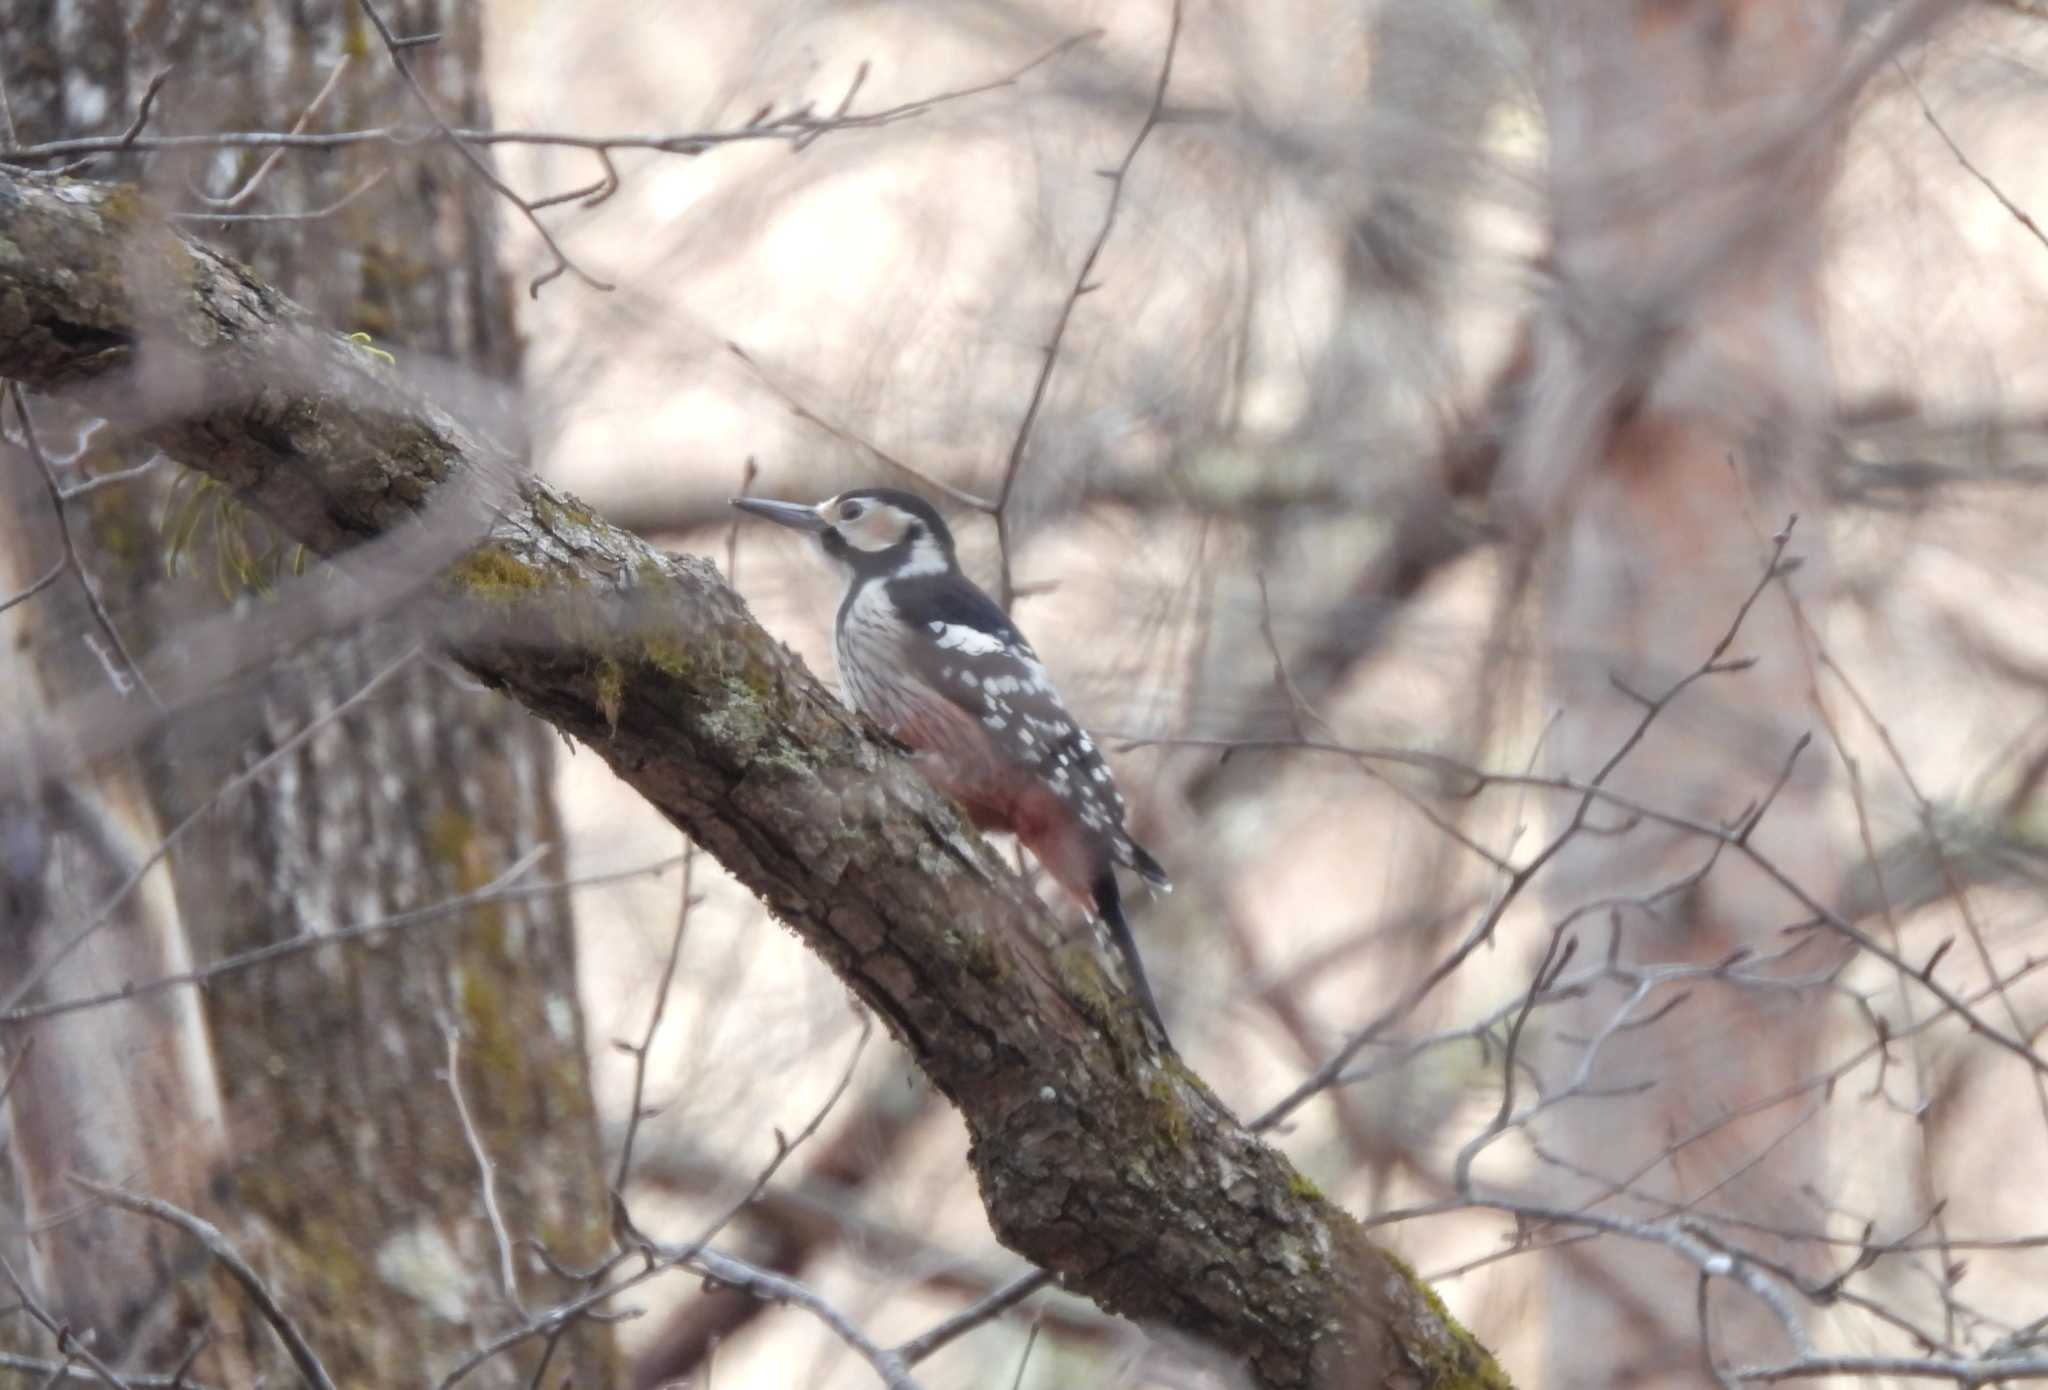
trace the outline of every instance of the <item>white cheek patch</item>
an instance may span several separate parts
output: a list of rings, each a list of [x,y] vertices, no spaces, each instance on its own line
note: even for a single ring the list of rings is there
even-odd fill
[[[901,537],[901,523],[888,512],[878,508],[870,508],[853,521],[838,521],[835,527],[850,545],[865,552],[878,552],[887,549]]]

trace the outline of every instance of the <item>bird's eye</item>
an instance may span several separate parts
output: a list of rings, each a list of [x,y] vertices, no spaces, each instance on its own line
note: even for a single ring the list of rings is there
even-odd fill
[[[857,501],[846,501],[839,510],[840,520],[849,522],[857,519],[865,512],[862,504]]]

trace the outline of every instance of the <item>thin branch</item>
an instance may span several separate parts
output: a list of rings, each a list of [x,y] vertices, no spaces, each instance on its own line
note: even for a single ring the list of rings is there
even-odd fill
[[[1470,1190],[1470,1169],[1478,1154],[1510,1125],[1514,1110],[1517,1050],[1529,1017],[1540,996],[1553,987],[1576,950],[1577,938],[1568,934],[1568,923],[1560,923],[1553,931],[1542,958],[1534,972],[1519,1009],[1514,1013],[1502,1052],[1502,1084],[1500,1101],[1492,1121],[1460,1148],[1453,1165],[1453,1185],[1463,1194]],[[1617,1017],[1626,1015],[1626,1006]]]
[[[157,453],[140,465],[92,477],[82,482],[63,489],[61,495],[64,501],[69,502],[91,494],[103,488],[117,485],[146,476],[164,462],[167,456],[161,453]]]
[[[128,649],[94,587],[80,555],[65,506],[64,492],[51,462],[40,443],[20,383],[9,380],[7,389],[22,429],[24,446],[42,475],[55,515],[63,548],[64,562],[75,572],[95,622],[122,663],[126,673],[112,672],[118,688],[125,694],[124,679],[139,687],[160,713],[165,707]]]
[[[1150,134],[1161,121],[1182,25],[1182,0],[1173,0],[1166,41],[1149,109],[1117,167],[1099,172],[1110,182],[1110,194],[1095,237],[1060,308],[1050,336],[1042,348],[1043,360],[1007,458],[1004,475],[991,509],[997,523],[1000,570],[998,602],[1007,611],[1017,595],[1011,563],[1011,531],[1007,510],[1036,419],[1041,410],[1067,328],[1080,297],[1098,287],[1089,279],[1118,218],[1129,171]]]
[[[460,138],[439,112],[437,106],[416,77],[406,56],[407,50],[432,40],[427,36],[415,36],[402,40],[395,36],[371,0],[358,0],[359,6],[381,37],[392,63],[444,140],[448,141],[461,159],[495,192],[515,206],[540,237],[554,259],[554,265],[530,282],[529,295],[536,298],[541,287],[566,271],[572,273],[589,288],[609,293],[616,286],[599,280],[571,261],[528,201],[503,181],[470,143]]]
[[[226,1268],[282,1342],[308,1384],[319,1390],[336,1390],[333,1382],[308,1342],[261,1279],[217,1228],[199,1217],[165,1201],[72,1174],[69,1181],[119,1208],[175,1226],[198,1240],[215,1260]]]
[[[223,197],[213,197],[193,188],[192,193],[211,208],[223,213],[232,212],[250,198],[284,155],[284,147],[276,147],[270,152],[238,189]],[[302,110],[289,131],[294,136],[302,134],[312,118],[335,89],[353,56],[345,52],[338,60],[320,89]]]
[[[917,118],[938,107],[1009,88],[1036,69],[1101,35],[1101,29],[1091,29],[1066,37],[1018,67],[995,79],[919,98],[873,112],[819,117],[806,107],[778,116],[769,112],[744,127],[720,130],[651,134],[578,135],[559,131],[483,129],[445,126],[433,131],[396,125],[319,133],[249,131],[200,133],[150,137],[76,137],[25,146],[12,143],[0,152],[0,163],[18,164],[82,154],[228,149],[328,150],[373,143],[407,146],[446,139],[470,145],[513,145],[578,148],[601,154],[634,149],[693,156],[721,146],[741,143],[814,141],[826,133],[878,128]]]
[[[1970,1029],[2026,1062],[2033,1070],[2048,1073],[2048,1063],[2023,1041],[2008,1035],[1979,1016],[1959,995],[1817,899],[1777,863],[1748,842],[1742,830],[1667,811],[1658,806],[1580,778],[1512,773],[1462,766],[1462,773],[1471,779],[1461,794],[1474,794],[1490,788],[1530,788],[1578,797],[1581,811],[1590,804],[1604,805],[1641,819],[1683,831],[1736,850],[1811,916],[1813,922],[1847,938],[1853,945],[1909,977]],[[1291,750],[1437,766],[1448,761],[1437,756],[1314,741],[1151,738],[1136,741],[1152,745],[1274,751]],[[1413,992],[1352,1038],[1332,1060],[1346,1060],[1393,1021],[1409,1012],[1419,1000]],[[1463,941],[1417,989],[1426,994],[1479,944],[1477,933]],[[1516,889],[1562,847],[1555,839],[1538,857],[1517,871]],[[1314,1092],[1298,1088],[1280,1103],[1289,1111]],[[1342,1064],[1316,1073],[1326,1082]],[[1490,929],[1498,914],[1490,913],[1481,927]]]
[[[377,170],[331,202],[319,208],[297,212],[251,213],[199,212],[181,211],[169,213],[172,220],[211,224],[304,222],[322,219],[341,211],[378,186],[388,177],[391,171],[387,168]]]
[[[542,1335],[556,1336],[579,1319],[597,1316],[597,1305],[671,1270],[674,1266],[671,1262],[650,1260],[646,1267],[616,1283],[596,1287],[494,1338],[463,1358],[438,1383],[437,1390],[450,1390],[482,1365],[531,1338]]]
[[[691,1240],[678,1246],[663,1247],[638,1231],[620,1194],[613,1193],[613,1220],[618,1249],[594,1268],[581,1274],[561,1267],[539,1242],[528,1243],[556,1275],[585,1283],[586,1292],[499,1335],[457,1364],[439,1383],[439,1390],[449,1390],[486,1362],[532,1338],[546,1335],[549,1349],[542,1357],[544,1363],[561,1337],[582,1318],[596,1316],[597,1304],[689,1261],[764,1191],[769,1181],[787,1158],[816,1132],[844,1095],[872,1032],[872,1019],[866,1019],[845,1071],[831,1093],[792,1140],[775,1130],[776,1152],[758,1174],[747,1192]],[[638,1254],[645,1262],[640,1270],[615,1283],[604,1282],[621,1263]]]
[[[115,1372],[76,1337],[69,1326],[56,1320],[33,1295],[4,1256],[0,1254],[0,1272],[13,1289],[22,1309],[57,1340],[59,1354],[68,1362],[74,1360],[83,1361],[97,1379],[114,1390],[131,1390],[130,1383]]]
[[[23,1041],[7,1070],[4,1080],[0,1080],[0,1112],[4,1112],[7,1099],[11,1092],[28,1057],[32,1053],[35,1042],[34,1036],[30,1036]]]
[[[70,1381],[104,1383],[98,1373],[78,1363],[75,1349],[60,1360],[37,1357],[0,1349],[0,1368],[43,1376],[49,1385]],[[120,1382],[133,1390],[213,1390],[207,1383],[190,1380],[182,1371],[172,1374],[125,1373]]]
[[[115,138],[108,151],[118,153],[132,149],[148,121],[155,99],[173,70],[167,67],[158,71],[147,85],[138,105],[137,113],[123,134]],[[81,168],[89,160],[79,160],[56,171],[61,175],[69,175]]]
[[[179,1390],[186,1385],[185,1379],[191,1367],[207,1347],[211,1344],[212,1336],[208,1329],[202,1328],[194,1338],[170,1379],[173,1390]]]
[[[667,1007],[671,985],[681,954],[693,904],[694,843],[686,843],[683,853],[683,868],[680,905],[667,956],[655,989],[648,1022],[638,1045],[616,1044],[634,1058],[634,1076],[629,1110],[613,1186],[614,1195],[623,1194],[630,1174],[634,1149],[640,1124],[645,1117],[644,1100],[647,1067],[650,1052]]]
[[[995,506],[989,501],[923,471],[889,453],[867,438],[822,417],[801,400],[792,389],[770,374],[756,358],[737,343],[729,340],[725,344],[727,350],[745,366],[760,384],[780,398],[796,418],[867,454],[873,459],[964,506],[984,513],[993,513]]]
[[[1894,60],[1893,65],[1912,93],[1925,119],[1961,167],[1971,176],[2038,242],[2048,249],[2048,236],[2032,216],[2011,199],[2000,186],[1974,164],[1950,134],[1936,115],[1919,85],[1902,63]]]
[[[0,614],[34,597],[60,580],[69,568],[68,560],[60,559],[50,570],[19,592],[0,601]]]
[[[919,1390],[900,1351],[881,1348],[815,1292],[799,1282],[764,1271],[729,1255],[692,1242],[676,1247],[648,1247],[645,1267],[617,1283],[595,1288],[494,1339],[468,1356],[439,1382],[439,1390],[450,1390],[480,1366],[534,1336],[557,1332],[580,1319],[595,1316],[597,1305],[653,1279],[681,1268],[694,1269],[712,1280],[765,1300],[793,1304],[813,1313],[874,1368],[891,1390]]]
[[[1033,1270],[1019,1277],[980,1300],[897,1347],[896,1354],[907,1365],[915,1365],[951,1342],[989,1322],[1052,1282],[1053,1276],[1045,1270]]]
[[[725,1228],[759,1197],[788,1158],[817,1132],[847,1092],[872,1035],[873,1016],[863,1012],[860,1031],[846,1065],[836,1083],[822,1103],[792,1138],[784,1136],[779,1129],[774,1132],[776,1151],[743,1195],[709,1223],[693,1240],[678,1248],[686,1252],[706,1244]]]
[[[1777,1383],[1798,1380],[1841,1378],[1866,1381],[1881,1377],[1950,1381],[1961,1387],[1991,1386],[2006,1381],[2048,1379],[2048,1358],[1985,1359],[1891,1356],[1832,1356],[1815,1354],[1777,1365],[1739,1367],[1729,1373],[1738,1382]]]
[[[497,1198],[494,1166],[465,1098],[460,1082],[460,1031],[452,1017],[444,1014],[440,1021],[446,1044],[446,1079],[463,1133],[478,1168],[482,1202],[497,1248],[501,1290],[508,1304],[522,1317],[528,1315],[520,1297],[512,1240]]]
[[[417,642],[333,708],[311,720],[250,768],[224,782],[206,801],[185,816],[132,870],[78,929],[29,969],[0,1003],[0,1023],[13,1019],[22,1004],[39,989],[54,969],[112,920],[115,910],[194,826],[217,809],[227,798],[256,781],[315,734],[363,701],[417,657],[422,647]]]
[[[1701,1351],[1706,1370],[1724,1390],[1732,1390],[1733,1382],[1715,1359],[1711,1335],[1709,1298],[1712,1274],[1705,1270],[1700,1270],[1697,1280],[1695,1311]]]
[[[1603,785],[1641,742],[1664,711],[1692,685],[1710,676],[1746,669],[1747,661],[1724,659],[1758,600],[1786,565],[1784,553],[1797,519],[1794,515],[1776,537],[1764,571],[1702,663],[1654,699],[1639,698],[1644,712],[1589,782],[1524,775],[1487,774],[1473,778],[1470,793],[1489,785],[1569,787],[1580,797],[1566,826],[1526,863],[1515,869],[1490,907],[1469,932],[1427,975],[1380,1015],[1350,1036],[1325,1062],[1251,1124],[1261,1133],[1276,1125],[1343,1074],[1357,1052],[1411,1012],[1485,942],[1533,878],[1585,829],[1590,811],[1602,800],[1623,801]],[[1732,832],[1716,826],[1712,833],[1751,856],[1759,857],[1744,831],[1738,841]],[[1296,740],[1296,746],[1313,747],[1342,746]],[[1629,801],[1628,810],[1643,810]]]
[[[1260,631],[1274,668],[1275,681],[1288,702],[1296,738],[1310,738],[1303,721],[1312,721],[1327,739],[1336,737],[1333,728],[1303,693],[1286,665],[1272,620],[1272,612],[1264,570],[1256,573],[1261,608]],[[1482,859],[1498,872],[1512,876],[1515,867],[1507,858],[1491,850],[1440,814],[1408,788],[1378,772],[1367,763],[1360,762],[1355,765],[1372,782],[1390,792],[1455,843]]]
[[[1042,1322],[1033,1321],[1024,1348],[1019,1358],[1017,1369],[1010,1390],[1022,1390],[1024,1376],[1042,1328]]]
[[[127,985],[101,993],[0,1011],[0,1025],[16,1025],[124,1002],[174,988],[203,987],[225,977],[302,954],[348,944],[458,916],[476,907],[518,901],[618,882],[664,872],[681,864],[679,855],[632,868],[530,885],[516,884],[551,848],[543,844],[529,852],[488,884],[440,902],[338,930],[273,943],[228,956],[205,967]]]
[[[759,1299],[800,1307],[820,1320],[838,1339],[868,1362],[889,1390],[920,1390],[901,1352],[884,1349],[854,1326],[848,1318],[821,1296],[801,1282],[759,1268],[737,1258],[706,1248],[672,1256],[676,1261],[703,1272],[720,1283]]]

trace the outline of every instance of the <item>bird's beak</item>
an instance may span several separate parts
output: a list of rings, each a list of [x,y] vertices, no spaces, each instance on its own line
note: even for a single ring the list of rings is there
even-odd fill
[[[731,505],[741,510],[797,530],[816,533],[825,530],[828,523],[816,508],[801,504],[746,497],[730,498]]]

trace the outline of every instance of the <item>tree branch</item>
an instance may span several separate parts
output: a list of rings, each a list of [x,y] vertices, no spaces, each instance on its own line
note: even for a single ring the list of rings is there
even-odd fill
[[[235,263],[183,237],[131,189],[0,173],[0,373],[39,391],[70,391],[125,430],[213,477],[310,549],[328,556],[414,534],[428,514],[467,517],[477,538],[436,583],[471,621],[450,642],[468,668],[592,750],[756,894],[877,1013],[966,1120],[979,1187],[999,1238],[1108,1310],[1173,1327],[1241,1360],[1261,1387],[1505,1385],[1492,1360],[1416,1281],[1248,1129],[1176,1058],[1153,1053],[1134,1013],[1086,948],[1060,948],[1049,915],[912,766],[836,702],[789,650],[762,630],[707,560],[663,555],[517,470],[506,451],[419,396],[394,366],[329,331]],[[62,775],[67,737],[47,730],[0,734],[0,766],[34,779]]]

